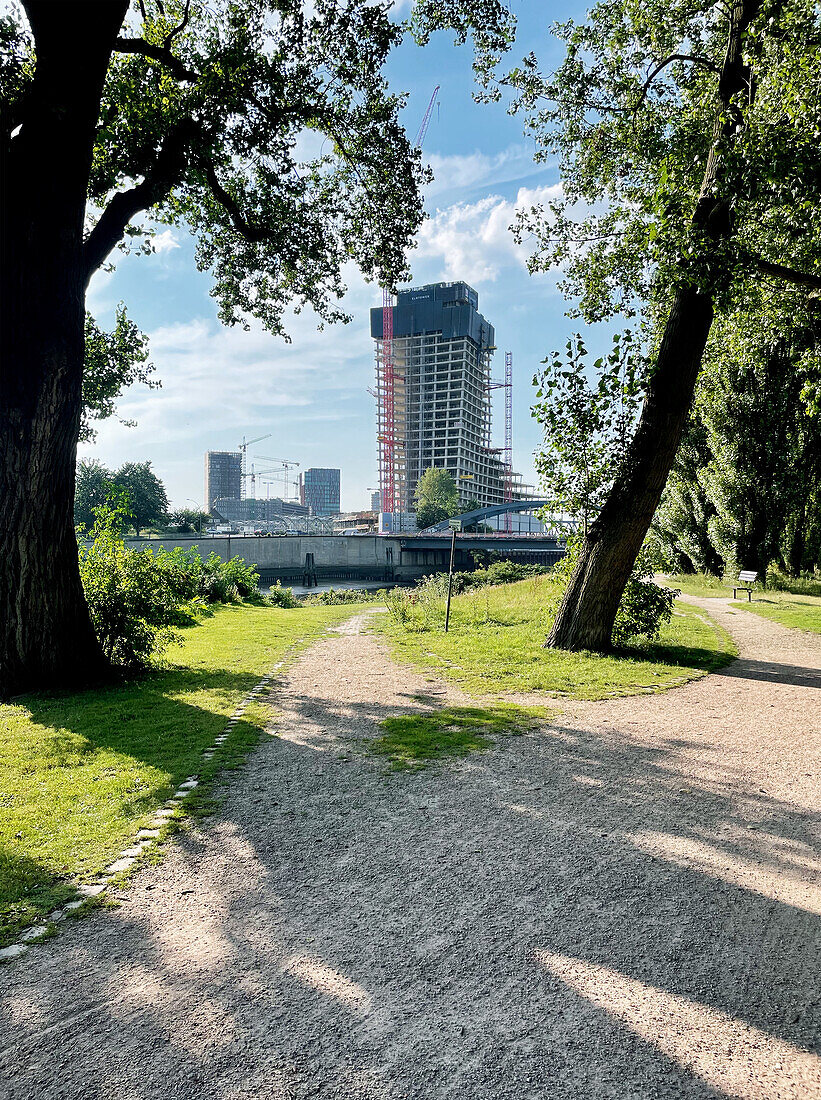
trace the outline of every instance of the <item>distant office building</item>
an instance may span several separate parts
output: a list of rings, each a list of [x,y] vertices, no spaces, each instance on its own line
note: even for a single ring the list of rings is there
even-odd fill
[[[299,480],[300,503],[310,509],[312,515],[323,516],[338,514],[340,510],[340,470],[329,468],[312,468],[300,473]]]
[[[381,495],[378,490],[371,493],[371,503],[370,505],[371,511],[377,513],[381,511]]]
[[[285,501],[279,498],[260,499],[248,498],[243,500],[227,498],[215,500],[212,509],[212,513],[216,519],[233,524],[254,522],[258,521],[263,523],[285,517],[306,517],[309,509],[293,501]]]
[[[218,452],[210,451],[205,453],[205,487],[204,498],[206,511],[210,514],[217,500],[240,500],[241,495],[242,458],[240,452]]]
[[[521,476],[505,468],[501,448],[491,444],[491,361],[495,346],[494,328],[478,310],[478,293],[464,282],[436,283],[398,292],[392,311],[392,334],[390,363],[386,362],[382,307],[370,310],[371,334],[376,344],[378,442],[382,511],[399,515],[413,512],[417,481],[428,468],[446,469],[456,481],[463,501],[473,499],[481,506],[502,504],[508,491],[514,499],[522,496]]]

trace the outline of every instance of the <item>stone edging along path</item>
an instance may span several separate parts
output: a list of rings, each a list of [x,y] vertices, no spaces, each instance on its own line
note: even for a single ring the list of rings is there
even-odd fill
[[[80,909],[93,899],[102,897],[114,878],[132,869],[140,857],[149,851],[160,837],[163,828],[179,817],[178,811],[188,796],[199,787],[200,775],[196,774],[187,777],[179,786],[170,799],[152,814],[147,827],[140,828],[130,846],[121,851],[117,859],[89,883],[79,885],[74,899],[48,914],[45,921],[32,925],[23,931],[16,942],[0,949],[0,963],[15,959],[25,954],[31,944],[43,939],[53,927],[63,922],[71,913]],[[282,659],[246,693],[211,746],[203,750],[201,755],[204,761],[211,760],[229,737],[251,701],[264,693],[277,673],[286,663],[288,657],[297,646],[291,646]]]

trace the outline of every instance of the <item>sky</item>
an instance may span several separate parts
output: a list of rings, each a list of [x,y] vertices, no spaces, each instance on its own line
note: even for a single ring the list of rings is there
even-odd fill
[[[370,489],[377,486],[375,404],[367,388],[374,385],[374,351],[369,328],[369,309],[382,303],[380,290],[351,269],[343,308],[353,315],[352,323],[317,329],[317,319],[309,310],[288,319],[289,344],[258,326],[226,328],[218,321],[209,275],[195,270],[193,240],[183,226],[160,231],[153,256],[114,256],[115,271],[95,275],[89,290],[88,307],[102,327],[112,327],[117,302],[124,302],[132,319],[147,335],[161,389],[134,386],[118,400],[118,416],[138,423],[128,428],[114,418],[99,424],[96,442],[80,446],[80,458],[97,458],[112,469],[127,461],[150,461],[165,484],[173,508],[202,505],[204,455],[207,450],[236,450],[242,439],[270,435],[247,453],[301,465],[340,467],[343,510],[369,507]],[[441,87],[422,151],[436,176],[425,192],[427,216],[410,256],[414,286],[442,280],[464,280],[479,292],[479,309],[495,327],[497,346],[492,375],[503,377],[505,351],[513,352],[514,399],[513,446],[515,468],[535,484],[533,453],[541,438],[531,414],[533,375],[546,355],[563,345],[580,324],[564,316],[568,306],[556,288],[555,273],[528,275],[526,245],[516,246],[509,228],[518,206],[529,206],[554,194],[560,182],[555,164],[533,164],[533,142],[524,136],[521,118],[507,114],[506,104],[475,104],[470,47],[454,47],[452,34],[440,33],[424,49],[406,42],[394,54],[386,70],[393,90],[410,93],[402,118],[407,131],[414,137],[436,84]],[[539,0],[511,0],[518,22],[517,40],[509,56],[511,65],[532,49],[545,67],[561,58],[549,29],[551,19],[572,16],[577,5]],[[503,390],[494,391],[494,437],[501,445]],[[282,482],[257,489],[257,495],[282,495]]]

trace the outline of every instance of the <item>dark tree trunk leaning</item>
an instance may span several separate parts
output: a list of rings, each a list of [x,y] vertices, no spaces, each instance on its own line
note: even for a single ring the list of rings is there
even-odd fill
[[[687,288],[676,295],[657,360],[656,369],[626,465],[583,544],[581,556],[563,598],[547,644],[556,648],[604,650],[609,646],[613,624],[621,596],[658,505],[683,432],[713,314],[710,297]]]
[[[35,38],[38,69],[18,129],[4,153],[2,210],[2,280],[0,284],[0,608],[0,698],[40,687],[76,686],[104,677],[108,667],[93,631],[80,580],[73,517],[76,448],[80,421],[86,264],[82,249],[87,186],[101,93],[113,43],[127,7],[126,0],[107,3],[52,3],[30,0],[25,6]]]
[[[624,463],[604,506],[584,539],[580,555],[545,646],[575,650],[606,650],[611,644],[612,630],[619,603],[667,481],[685,425],[713,317],[713,296],[686,283],[676,289],[637,430]],[[711,146],[700,194],[692,220],[693,235],[708,247],[732,236],[731,206],[716,186],[719,170],[719,145],[740,131],[743,121],[740,109],[731,102],[735,94],[749,88],[750,73],[744,66],[741,47],[744,32],[760,7],[760,0],[730,0],[728,45],[718,84],[718,105]]]

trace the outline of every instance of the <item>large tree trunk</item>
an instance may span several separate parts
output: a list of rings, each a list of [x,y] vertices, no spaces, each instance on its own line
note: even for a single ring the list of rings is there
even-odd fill
[[[625,467],[583,544],[580,558],[563,598],[546,645],[558,648],[604,650],[610,645],[612,629],[620,599],[663,492],[684,429],[713,315],[711,298],[687,287],[676,294],[659,352],[653,379]]]
[[[623,467],[604,506],[583,543],[581,554],[545,645],[556,648],[605,650],[610,646],[613,626],[620,600],[666,484],[685,425],[713,317],[713,294],[693,287],[688,281],[676,290],[638,426]],[[743,128],[742,108],[733,102],[734,94],[744,91],[751,95],[750,74],[742,59],[742,36],[760,8],[761,0],[728,0],[728,45],[717,88],[719,108],[714,120],[711,148],[691,225],[694,240],[701,241],[705,260],[716,244],[732,237],[732,204],[718,184],[724,154],[719,153],[722,143],[732,143]],[[719,281],[721,268],[713,255],[714,279]]]
[[[108,667],[93,631],[80,580],[73,520],[75,464],[81,407],[85,270],[83,256],[83,230],[88,179],[101,93],[111,49],[127,6],[125,0],[103,4],[30,0],[25,5],[35,39],[38,69],[22,112],[20,129],[5,150],[2,210],[3,259],[0,289],[0,361],[3,367],[0,394],[0,698],[33,689],[73,686],[99,679]]]

